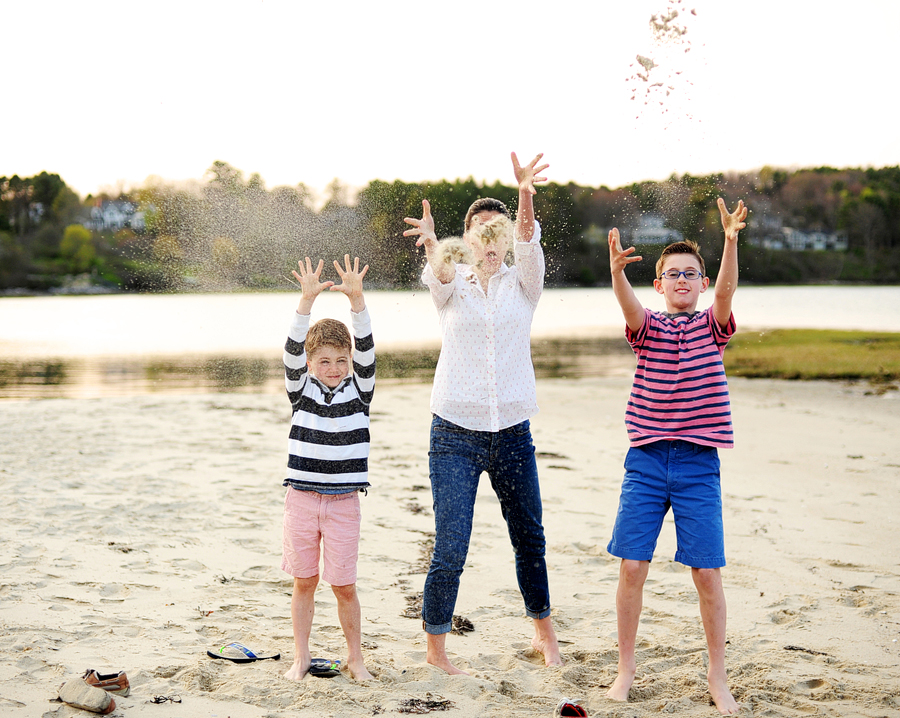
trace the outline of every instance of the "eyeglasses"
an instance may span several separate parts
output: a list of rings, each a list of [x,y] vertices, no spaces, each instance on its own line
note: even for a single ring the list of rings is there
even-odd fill
[[[700,271],[693,269],[689,269],[684,271],[680,271],[675,269],[671,269],[662,273],[659,279],[667,278],[673,280],[678,280],[681,275],[684,275],[685,279],[691,281],[701,278],[703,275]]]

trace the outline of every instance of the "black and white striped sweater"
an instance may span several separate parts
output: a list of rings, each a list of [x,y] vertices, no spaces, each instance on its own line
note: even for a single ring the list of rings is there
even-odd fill
[[[357,314],[351,312],[352,331],[354,336],[353,371],[336,387],[331,390],[311,375],[308,369],[305,342],[310,323],[309,315],[295,314],[284,350],[285,384],[292,407],[292,416],[289,440],[287,476],[282,485],[329,494],[347,493],[368,488],[369,414],[375,384],[375,352],[368,309]]]

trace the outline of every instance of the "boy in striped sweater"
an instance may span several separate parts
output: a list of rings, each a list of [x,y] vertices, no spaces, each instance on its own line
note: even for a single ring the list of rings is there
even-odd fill
[[[654,287],[666,300],[666,313],[652,312],[641,305],[625,275],[625,266],[643,258],[633,255],[634,247],[623,250],[616,228],[609,232],[610,262],[613,288],[626,322],[626,336],[638,359],[625,421],[630,442],[614,531],[607,550],[622,559],[616,599],[619,659],[617,676],[606,696],[626,702],[636,672],[635,643],[642,605],[642,590],[665,514],[672,507],[678,540],[675,560],[691,567],[708,646],[708,686],[714,702],[723,716],[740,710],[728,687],[725,666],[726,605],[719,569],[725,565],[718,449],[733,447],[729,397],[722,357],[726,345],[736,329],[731,306],[738,279],[737,232],[745,227],[747,211],[741,200],[733,213],[729,213],[722,198],[717,199],[726,241],[711,308],[697,313],[698,297],[710,286],[702,257],[695,242],[678,242],[666,247],[657,263]]]
[[[308,256],[293,273],[303,290],[284,350],[285,383],[292,410],[285,498],[282,569],[294,577],[291,613],[295,645],[295,660],[285,677],[300,681],[309,671],[311,660],[309,645],[319,573],[319,547],[321,541],[324,558],[323,579],[330,583],[337,601],[338,615],[348,646],[347,668],[355,680],[373,679],[364,664],[361,648],[361,611],[356,589],[358,547],[361,521],[359,493],[368,487],[369,413],[375,382],[375,357],[370,321],[363,296],[362,282],[369,265],[360,270],[358,257],[351,266],[349,255],[344,256],[345,267],[333,262],[342,283],[321,282],[322,259],[314,270]],[[322,319],[310,327],[310,313],[316,297],[325,290],[342,292],[349,298],[355,347],[345,324],[332,319]]]

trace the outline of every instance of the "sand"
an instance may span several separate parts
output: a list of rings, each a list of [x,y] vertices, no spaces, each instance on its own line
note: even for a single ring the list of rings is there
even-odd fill
[[[638,649],[638,677],[628,705],[604,699],[616,662],[614,602],[618,562],[604,551],[615,515],[626,442],[623,420],[629,377],[539,381],[540,413],[532,420],[543,489],[553,614],[567,665],[547,670],[529,648],[532,624],[524,617],[505,528],[489,486],[479,493],[473,541],[456,611],[474,625],[474,632],[448,638],[449,653],[472,677],[450,677],[425,664],[421,621],[402,616],[421,591],[433,523],[427,473],[428,385],[380,384],[373,409],[371,489],[363,504],[359,581],[366,665],[378,680],[360,685],[343,676],[292,683],[281,677],[292,657],[289,578],[280,571],[281,482],[289,408],[284,396],[234,394],[14,401],[0,403],[0,527],[0,713],[12,717],[88,715],[53,700],[60,684],[89,668],[127,671],[133,687],[114,714],[124,716],[336,717],[397,714],[407,699],[450,700],[454,716],[550,716],[561,695],[577,699],[595,716],[713,715],[704,681],[705,646],[689,570],[673,562],[675,532],[667,521],[648,579]],[[866,386],[731,379],[737,448],[722,453],[728,567],[722,571],[729,608],[728,666],[731,688],[749,716],[900,716],[900,397],[868,393]],[[314,656],[344,657],[332,592],[320,584],[312,643]],[[282,653],[282,660],[240,665],[208,659],[205,650],[233,640]],[[156,695],[181,696],[181,705],[149,703]]]

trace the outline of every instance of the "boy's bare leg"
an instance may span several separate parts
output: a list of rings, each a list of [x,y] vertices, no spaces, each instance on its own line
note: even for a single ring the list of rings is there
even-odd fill
[[[720,569],[702,569],[692,568],[692,576],[698,592],[701,616],[706,636],[709,657],[708,680],[710,693],[720,713],[724,715],[731,715],[739,712],[739,706],[728,688],[725,663],[726,627],[726,602],[722,585]]]
[[[291,605],[291,614],[295,645],[295,656],[293,666],[283,675],[289,679],[298,681],[303,679],[308,672],[311,660],[309,648],[309,641],[314,613],[315,603],[315,592],[319,576],[308,578],[294,578],[294,584]]]
[[[426,633],[427,639],[426,662],[443,670],[450,675],[469,675],[468,673],[454,666],[450,661],[446,653],[446,633],[440,634],[436,634]]]
[[[344,633],[348,648],[348,655],[347,664],[351,677],[358,681],[374,680],[374,678],[366,668],[361,650],[361,611],[355,584],[340,586],[331,586],[337,601],[338,617]]]
[[[535,635],[532,641],[532,647],[543,655],[546,666],[561,666],[563,663],[560,654],[558,642],[552,623],[550,616],[543,619],[533,619],[535,630]]]
[[[609,698],[618,701],[626,701],[636,673],[635,643],[642,607],[642,598],[643,586],[649,571],[649,561],[639,561],[622,559],[620,566],[620,574],[616,598],[617,628],[617,637],[619,656],[616,679],[605,695]]]

